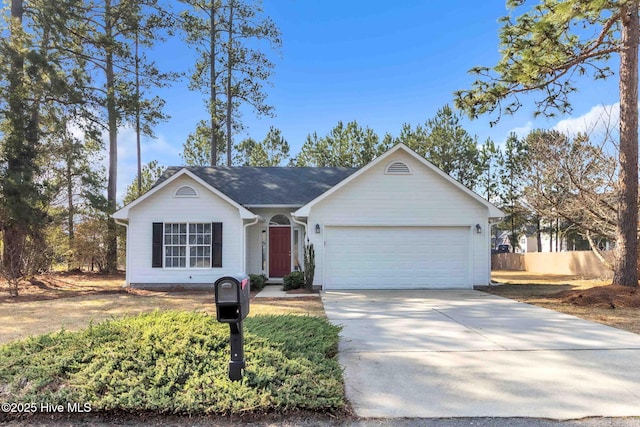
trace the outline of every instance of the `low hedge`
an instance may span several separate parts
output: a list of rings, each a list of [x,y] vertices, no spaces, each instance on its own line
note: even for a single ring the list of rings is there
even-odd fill
[[[294,289],[298,289],[304,287],[305,281],[304,273],[300,271],[295,271],[290,273],[283,278],[283,286],[282,290],[286,291]]]
[[[336,359],[339,328],[321,318],[289,315],[250,317],[245,322],[245,355],[247,366],[242,380],[234,383],[228,379],[229,344],[229,327],[206,314],[174,311],[157,312],[101,323],[79,332],[62,332],[34,337],[0,347],[0,402],[29,402],[65,405],[69,402],[89,402],[93,410],[142,411],[183,414],[228,414],[278,412],[298,410],[337,411],[345,406],[341,369]]]
[[[259,274],[251,274],[249,275],[250,279],[250,283],[251,291],[257,291],[255,292],[261,291],[264,287],[267,281],[267,277],[263,274],[257,275]]]

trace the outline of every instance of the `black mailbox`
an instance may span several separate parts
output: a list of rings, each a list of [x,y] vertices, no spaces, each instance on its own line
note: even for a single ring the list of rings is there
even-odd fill
[[[234,381],[242,379],[242,370],[245,366],[244,353],[243,321],[249,313],[250,289],[250,280],[246,273],[234,276],[226,276],[219,279],[215,282],[214,287],[217,317],[218,322],[228,323],[230,327],[230,337],[231,359],[229,363],[229,378]]]
[[[226,276],[219,279],[215,282],[215,296],[217,315],[217,321],[225,323],[234,323],[241,322],[249,314],[250,288],[250,278],[246,275],[238,275],[234,276]]]

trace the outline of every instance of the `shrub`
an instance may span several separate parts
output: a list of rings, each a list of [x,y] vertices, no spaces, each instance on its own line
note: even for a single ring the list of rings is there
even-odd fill
[[[294,289],[298,289],[304,286],[305,280],[304,273],[300,271],[294,271],[287,275],[283,279],[283,290],[286,291]]]
[[[307,290],[312,290],[315,271],[315,256],[314,245],[307,240],[304,249],[304,268],[305,286]]]
[[[342,409],[345,405],[341,369],[336,359],[339,328],[322,318],[290,315],[249,317],[245,322],[245,355],[247,364],[242,381],[233,382],[228,379],[229,343],[229,328],[209,315],[193,312],[158,311],[137,316],[108,321],[78,332],[62,332],[34,337],[0,347],[0,401],[46,403],[56,405],[71,402],[88,402],[94,410],[115,411],[196,414],[238,414],[308,410],[333,411]]]
[[[263,289],[266,283],[267,279],[267,277],[263,274],[257,275],[259,274],[251,274],[249,275],[251,284],[250,282],[251,291],[259,291]]]

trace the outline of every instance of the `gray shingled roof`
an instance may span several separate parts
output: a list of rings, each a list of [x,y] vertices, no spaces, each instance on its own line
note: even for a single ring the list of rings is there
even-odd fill
[[[293,205],[302,206],[328,190],[355,172],[357,168],[329,167],[226,167],[222,166],[210,167],[203,167],[187,166],[188,170],[238,203],[245,206],[258,205]],[[177,172],[186,167],[168,167],[155,185],[156,186]]]

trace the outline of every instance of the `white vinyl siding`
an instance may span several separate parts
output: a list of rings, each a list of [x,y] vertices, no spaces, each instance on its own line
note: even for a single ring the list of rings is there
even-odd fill
[[[329,252],[332,243],[324,239],[331,235],[325,231],[331,227],[361,227],[442,227],[446,231],[465,228],[468,249],[464,260],[469,276],[465,286],[470,289],[473,285],[487,285],[490,279],[490,261],[488,208],[407,153],[398,151],[390,158],[373,166],[347,184],[313,206],[308,217],[309,228],[321,225],[321,233],[309,233],[309,237],[314,245],[316,253],[316,270],[314,285],[324,285],[324,279],[333,277],[330,271],[325,271],[325,263],[333,259]],[[445,246],[452,237],[445,231],[436,239],[428,243],[429,247],[420,248],[427,254]],[[409,175],[387,174],[387,167],[394,162],[402,162],[413,172]],[[344,269],[357,274],[360,268],[360,260],[346,257]],[[482,234],[475,233],[475,224],[481,224]],[[455,262],[451,264],[451,271],[458,268],[459,262],[457,257]],[[391,246],[388,251],[399,250]]]
[[[236,274],[243,269],[242,255],[243,251],[243,222],[240,217],[238,209],[187,176],[183,176],[142,202],[135,206],[129,212],[128,243],[128,282],[132,284],[213,284],[219,277]],[[177,224],[210,224],[214,222],[223,223],[222,248],[223,267],[211,268],[202,249],[201,255],[195,251],[193,260],[196,264],[207,262],[208,266],[204,268],[152,268],[152,223]],[[181,198],[178,204],[173,194],[184,185],[192,187],[197,191],[200,197],[196,198]],[[191,261],[190,255],[186,262],[187,266]],[[165,253],[163,248],[163,261],[165,261]]]

